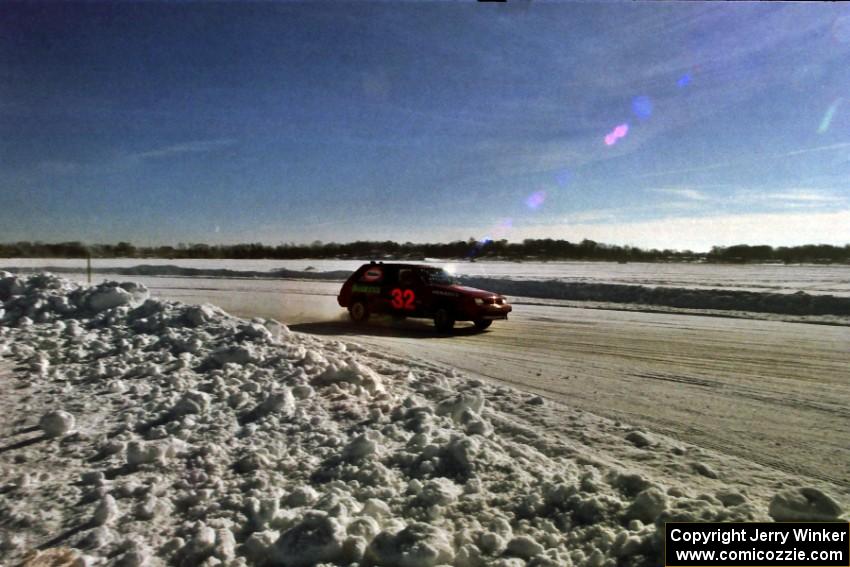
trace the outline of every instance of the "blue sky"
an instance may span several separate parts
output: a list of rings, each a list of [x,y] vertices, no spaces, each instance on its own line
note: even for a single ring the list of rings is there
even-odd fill
[[[0,241],[22,240],[156,243],[261,241],[266,243],[372,239],[407,241],[543,237],[701,250],[718,243],[850,243],[850,8],[843,4],[643,2],[508,4],[383,2],[371,3],[4,5],[0,7]]]

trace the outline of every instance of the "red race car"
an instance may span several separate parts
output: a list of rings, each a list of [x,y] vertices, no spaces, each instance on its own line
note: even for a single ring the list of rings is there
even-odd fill
[[[507,318],[512,309],[505,297],[499,294],[455,284],[449,274],[443,269],[424,265],[371,262],[362,266],[350,276],[343,286],[338,296],[339,305],[347,308],[353,321],[359,323],[365,322],[371,314],[388,314],[398,317],[410,317],[433,318],[435,326],[440,332],[450,332],[456,321],[472,321],[476,328],[483,330],[490,326],[493,320]]]

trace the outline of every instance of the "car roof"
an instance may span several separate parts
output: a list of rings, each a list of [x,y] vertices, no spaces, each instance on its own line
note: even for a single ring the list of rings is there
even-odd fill
[[[422,264],[399,263],[391,262],[386,263],[384,262],[373,262],[375,263],[364,264],[364,266],[382,266],[387,267],[408,268],[412,269],[416,268],[421,269],[443,269],[439,267]]]

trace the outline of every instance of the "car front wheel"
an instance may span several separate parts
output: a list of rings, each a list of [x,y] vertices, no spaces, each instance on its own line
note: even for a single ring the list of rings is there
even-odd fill
[[[434,325],[439,332],[449,332],[454,328],[455,320],[451,312],[445,308],[439,308],[434,315]]]
[[[365,302],[361,301],[355,301],[349,308],[349,313],[352,320],[356,323],[364,323],[368,320],[369,316],[369,311],[367,306]]]
[[[492,320],[480,319],[475,321],[474,322],[475,328],[479,330],[483,330],[486,329],[491,326],[492,322]]]

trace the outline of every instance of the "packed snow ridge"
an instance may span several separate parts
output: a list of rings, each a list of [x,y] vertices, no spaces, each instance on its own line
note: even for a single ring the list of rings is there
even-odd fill
[[[850,298],[830,295],[811,295],[802,291],[795,293],[776,293],[719,289],[698,289],[581,282],[517,280],[490,278],[467,277],[462,279],[466,285],[488,289],[504,294],[526,297],[580,301],[590,301],[670,307],[675,308],[781,314],[790,315],[850,315]]]
[[[491,400],[508,399],[517,406],[545,403],[541,398],[396,360],[357,346],[294,334],[275,320],[240,320],[210,305],[194,306],[151,299],[141,284],[108,282],[88,288],[45,273],[22,279],[0,271],[0,379],[3,389],[3,446],[0,455],[0,561],[12,564],[47,553],[78,559],[80,565],[258,565],[296,567],[324,565],[422,567],[438,566],[635,566],[661,563],[660,530],[665,520],[717,521],[833,519],[843,512],[830,496],[812,487],[782,489],[770,502],[754,500],[730,486],[697,496],[593,458],[563,456],[545,436],[522,430],[511,416],[496,409]],[[634,432],[620,441],[633,452],[658,447],[659,440]]]

